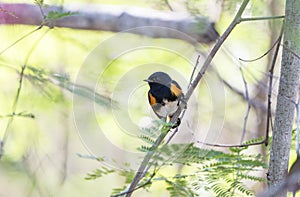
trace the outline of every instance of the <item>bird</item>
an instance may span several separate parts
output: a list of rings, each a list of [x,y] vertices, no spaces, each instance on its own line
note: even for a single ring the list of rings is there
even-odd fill
[[[174,114],[178,108],[180,102],[184,96],[182,89],[178,83],[170,77],[167,73],[159,71],[152,74],[146,79],[144,81],[148,83],[150,88],[148,92],[148,100],[150,105],[154,112],[158,117],[159,118],[166,122],[169,122]],[[180,124],[180,120],[179,118],[177,122],[172,128],[176,128]]]

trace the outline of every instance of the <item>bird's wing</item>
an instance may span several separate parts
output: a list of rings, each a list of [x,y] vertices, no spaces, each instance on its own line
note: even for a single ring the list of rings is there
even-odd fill
[[[172,94],[176,96],[177,97],[183,96],[183,94],[182,90],[180,86],[176,81],[172,80],[170,88]]]

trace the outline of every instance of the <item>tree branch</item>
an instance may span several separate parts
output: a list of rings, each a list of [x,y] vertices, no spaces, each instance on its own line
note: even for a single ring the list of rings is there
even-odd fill
[[[183,109],[185,109],[187,105],[187,103],[195,89],[197,85],[198,85],[204,74],[210,65],[213,58],[231,32],[234,28],[240,21],[242,14],[246,7],[249,1],[250,0],[244,0],[241,5],[235,17],[229,26],[224,33],[217,42],[212,49],[199,72],[196,77],[191,84],[191,85],[187,91],[184,98],[184,102],[180,102],[180,105],[178,109],[173,116],[170,122],[171,124],[175,124],[177,121]],[[164,126],[160,135],[151,148],[151,151],[148,152],[144,158],[136,174],[127,191],[129,191],[126,195],[126,197],[129,197],[133,194],[130,191],[134,190],[143,176],[140,175],[145,174],[145,170],[147,167],[149,161],[152,157],[155,152],[156,149],[161,143],[166,136],[170,128],[166,129]]]
[[[155,10],[132,7],[111,6],[103,5],[99,6],[91,5],[82,5],[78,6],[67,6],[62,9],[60,6],[52,6],[42,7],[43,12],[46,16],[50,12],[69,12],[74,13],[70,16],[67,16],[57,20],[44,24],[50,27],[64,27],[78,29],[97,30],[104,31],[121,32],[138,27],[155,26],[168,28],[178,30],[178,33],[174,34],[174,31],[160,31],[156,29],[134,29],[129,32],[156,38],[173,38],[186,40],[186,37],[182,36],[182,33],[188,34],[192,38],[199,42],[210,43],[216,40],[219,36],[214,27],[214,23],[211,23],[207,18],[200,16],[195,17],[171,12],[164,12]],[[0,24],[13,24],[36,25],[40,25],[45,22],[39,6],[31,4],[4,4],[0,4]]]

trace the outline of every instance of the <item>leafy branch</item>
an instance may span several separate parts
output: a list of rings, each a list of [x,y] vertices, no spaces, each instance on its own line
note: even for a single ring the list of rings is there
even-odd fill
[[[53,11],[45,12],[43,6],[44,8],[44,1],[42,0],[34,0],[35,4],[39,7],[40,13],[41,17],[42,15],[42,20],[38,25],[38,26],[24,35],[22,36],[7,47],[1,51],[0,50],[0,55],[1,55],[9,49],[15,45],[20,42],[27,37],[39,30],[43,28],[45,25],[51,28],[53,28],[56,21],[65,17],[75,15],[78,13],[69,11],[66,12],[62,10]],[[0,13],[1,11],[10,16],[14,19],[18,19],[21,18],[17,16],[18,12],[14,13],[14,11],[9,12],[11,11],[5,9],[0,6]],[[21,13],[21,10],[17,10],[20,11]],[[38,16],[35,17],[38,18]]]
[[[28,62],[30,57],[33,52],[37,47],[40,42],[45,36],[48,32],[47,30],[45,33],[41,35],[39,39],[35,42],[34,42],[32,46],[28,52],[23,66],[21,66],[21,70],[19,76],[19,81],[18,86],[15,97],[13,101],[11,112],[12,116],[9,119],[6,125],[3,136],[0,141],[0,160],[2,157],[4,152],[4,148],[10,129],[10,127],[14,119],[14,115],[16,114],[17,107],[19,100],[25,74],[25,70],[27,67]]]
[[[265,158],[259,154],[247,154],[248,147],[239,148],[237,147],[233,147],[229,149],[228,153],[209,149],[204,149],[197,147],[192,143],[190,144],[167,144],[163,145],[155,151],[159,157],[155,157],[155,168],[144,177],[137,186],[131,192],[150,186],[156,182],[163,182],[166,184],[166,188],[172,197],[183,196],[189,197],[198,195],[198,190],[202,188],[213,193],[217,196],[235,196],[231,193],[242,193],[248,195],[253,195],[253,192],[244,183],[244,181],[266,182],[266,179],[258,176],[253,173],[266,169],[267,169],[267,165],[264,160]],[[103,167],[87,175],[89,180],[94,179],[116,172],[121,176],[125,178],[125,183],[130,183],[133,178],[134,174],[133,170],[120,169],[116,170]],[[160,173],[159,170],[162,167],[166,168],[174,166],[176,164],[182,165],[188,169],[190,168],[194,169],[192,173],[184,173],[171,176]],[[125,196],[128,192],[125,186],[114,190],[111,197]],[[252,141],[257,141],[261,139],[256,139],[244,143],[249,143]]]

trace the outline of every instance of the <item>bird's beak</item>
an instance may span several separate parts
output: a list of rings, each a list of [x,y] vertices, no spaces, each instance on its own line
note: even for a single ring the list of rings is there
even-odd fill
[[[152,80],[147,79],[143,80],[143,81],[150,83],[148,82],[152,82]]]

